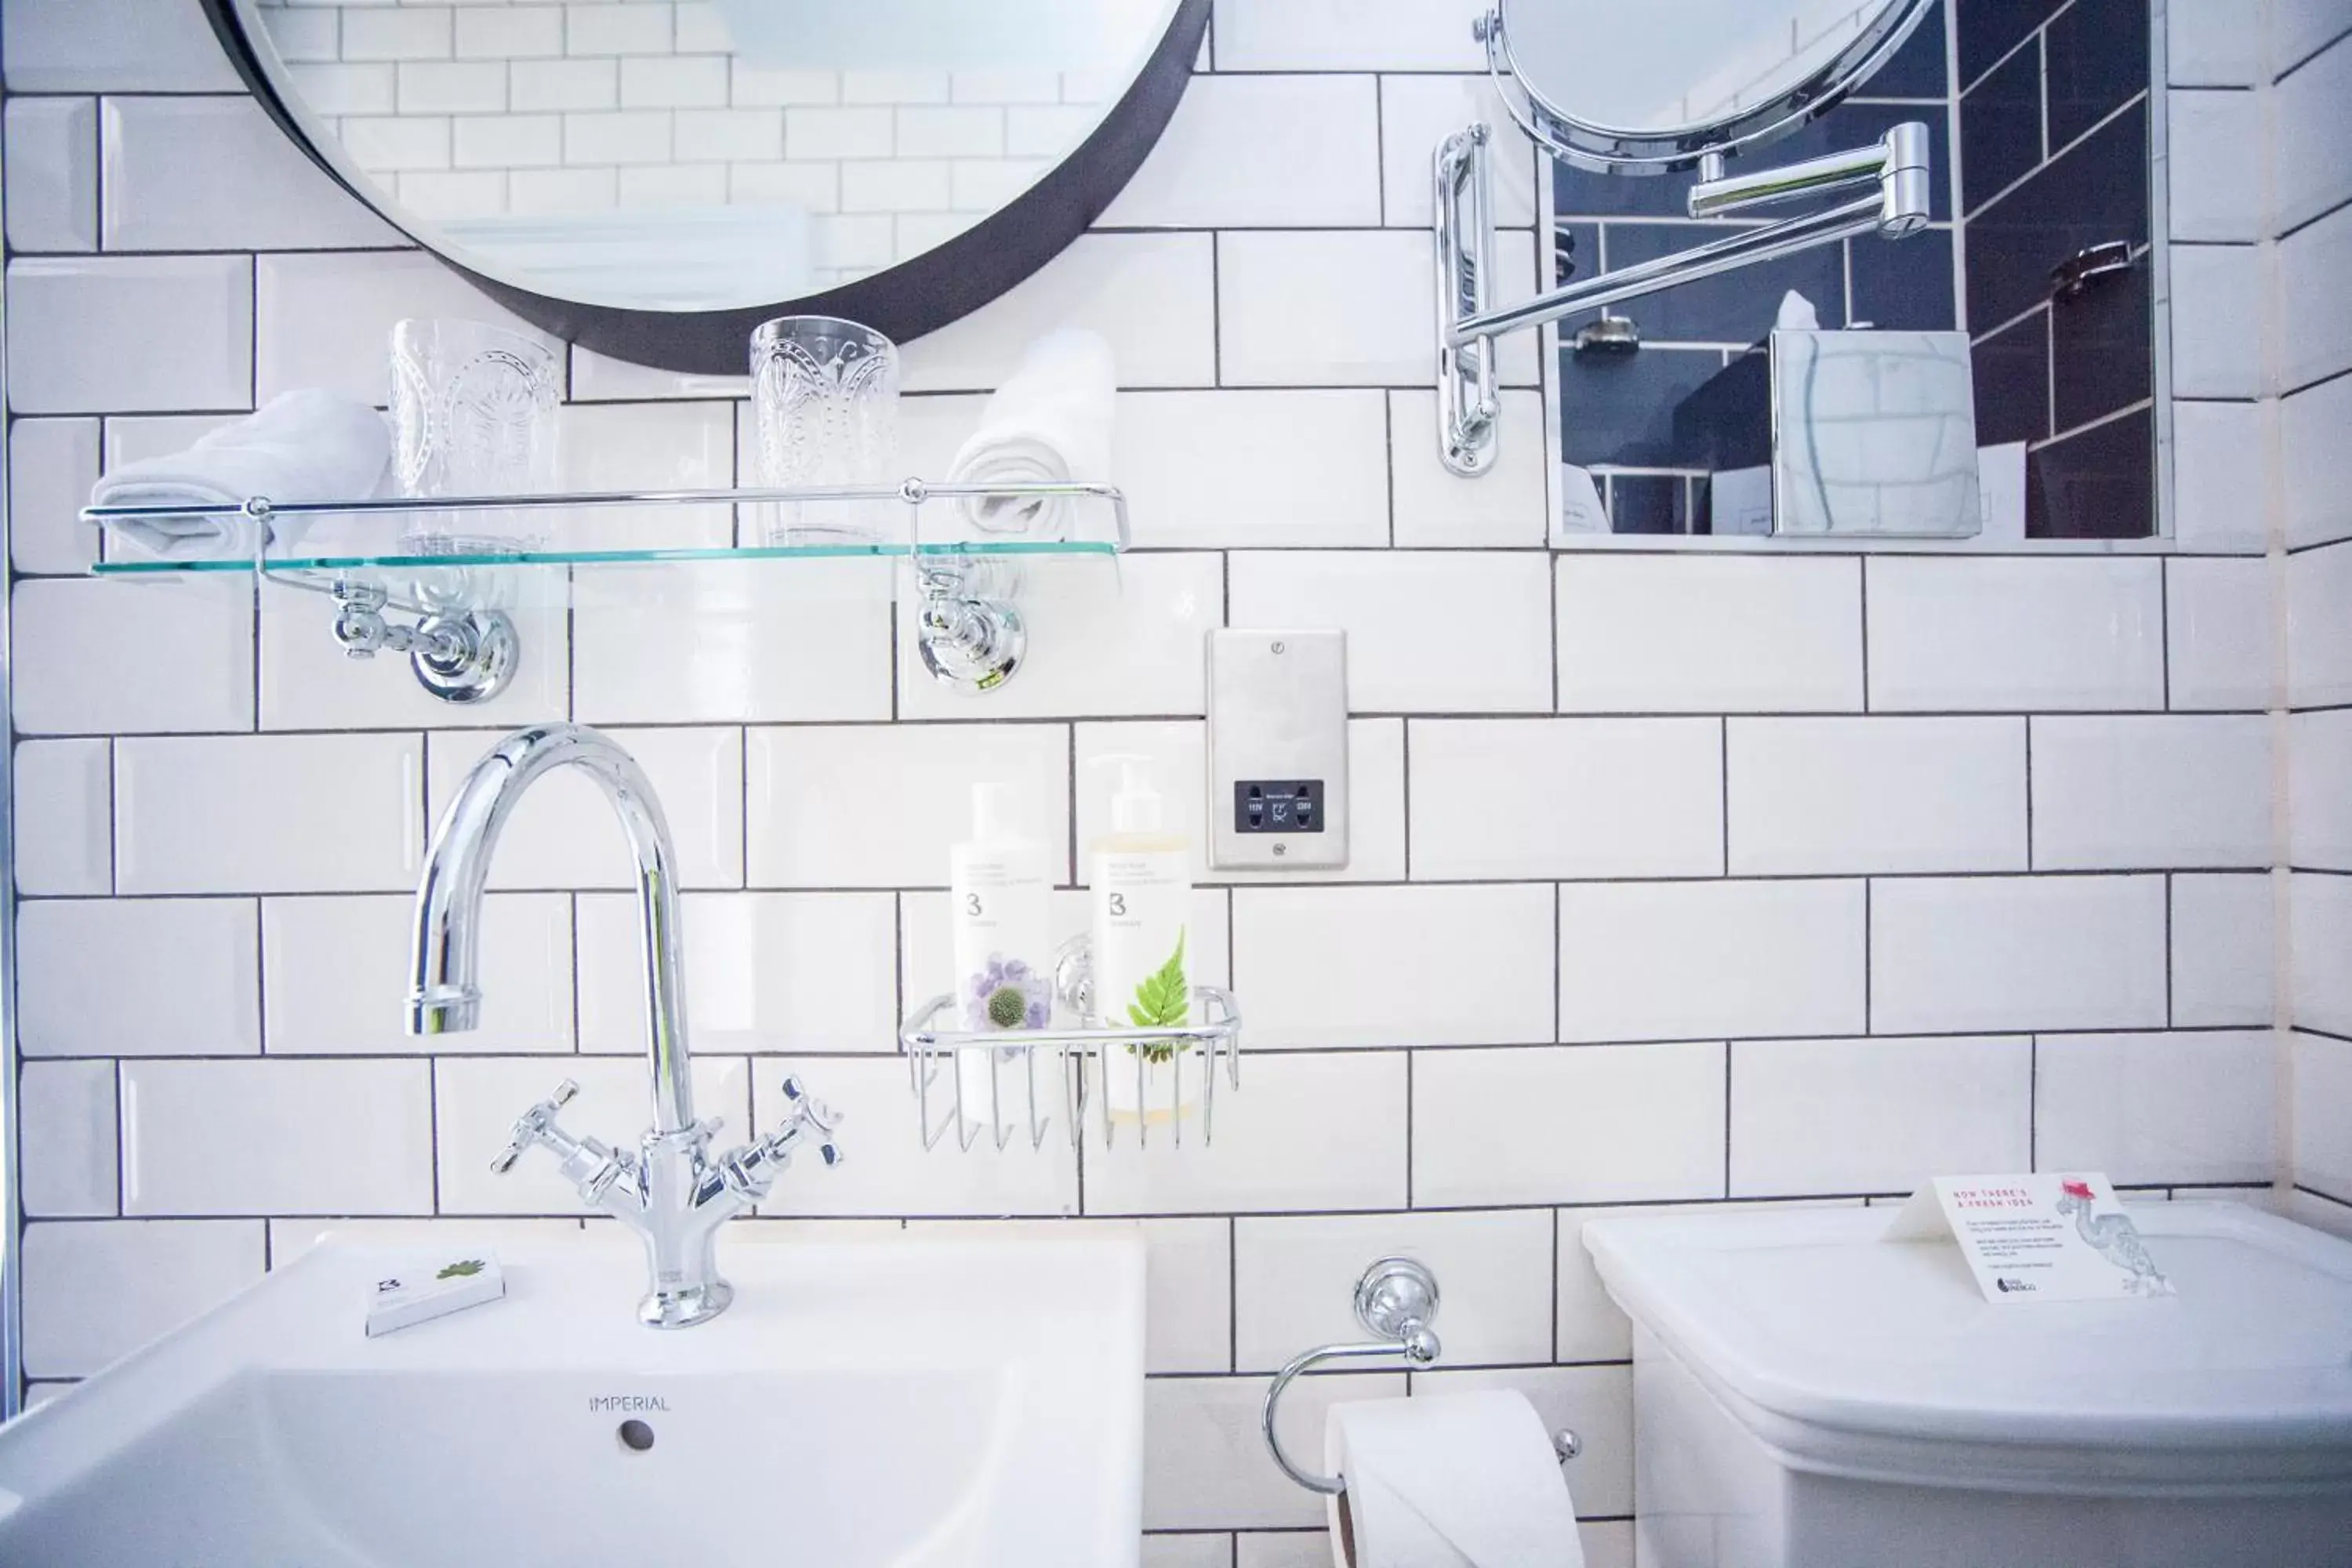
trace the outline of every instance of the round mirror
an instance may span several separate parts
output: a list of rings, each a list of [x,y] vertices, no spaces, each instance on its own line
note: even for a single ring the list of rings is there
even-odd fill
[[[1490,59],[1515,78],[1528,100],[1524,128],[1570,163],[1605,172],[1659,174],[1692,166],[1701,154],[1756,145],[1799,128],[1851,92],[1902,46],[1935,0],[1500,0],[1487,34]]]
[[[1097,216],[1150,151],[1184,89],[1210,9],[1209,0],[502,0],[422,7],[372,0],[204,0],[214,25],[263,104],[314,160],[388,221],[464,271],[523,318],[602,353],[683,371],[741,373],[751,327],[779,313],[845,315],[904,342],[970,311],[1039,268]]]

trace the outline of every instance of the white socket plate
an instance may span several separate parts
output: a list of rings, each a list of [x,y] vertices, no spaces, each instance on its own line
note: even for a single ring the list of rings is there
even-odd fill
[[[1207,820],[1210,866],[1223,870],[1344,868],[1349,858],[1348,714],[1344,631],[1273,631],[1219,629],[1208,633]],[[1320,819],[1320,831],[1282,830],[1270,817],[1261,830],[1244,832],[1239,798],[1250,784],[1297,784],[1310,781],[1317,785],[1314,812]]]

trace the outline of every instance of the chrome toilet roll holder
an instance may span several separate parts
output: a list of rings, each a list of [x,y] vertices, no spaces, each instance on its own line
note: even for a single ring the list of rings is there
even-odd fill
[[[1417,1259],[1390,1256],[1374,1261],[1359,1279],[1354,1291],[1354,1312],[1359,1324],[1375,1339],[1368,1342],[1327,1344],[1306,1351],[1289,1360],[1276,1374],[1261,1404],[1262,1430],[1275,1462],[1291,1480],[1308,1490],[1327,1496],[1340,1496],[1347,1489],[1343,1476],[1326,1476],[1303,1468],[1286,1455],[1276,1431],[1277,1405],[1283,1393],[1295,1378],[1321,1362],[1402,1355],[1412,1369],[1434,1364],[1442,1352],[1441,1342],[1431,1327],[1440,1301],[1439,1283],[1432,1271]],[[1580,1439],[1565,1426],[1550,1435],[1556,1456],[1564,1463],[1580,1453]]]

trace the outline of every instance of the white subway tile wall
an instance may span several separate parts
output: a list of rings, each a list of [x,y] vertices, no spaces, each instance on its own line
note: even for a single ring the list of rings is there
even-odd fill
[[[1624,1328],[1584,1266],[1578,1206],[1898,1194],[1932,1168],[2100,1158],[2135,1186],[2269,1181],[2273,952],[2269,578],[2258,572],[2241,405],[2182,405],[2180,557],[2054,560],[1549,554],[1538,357],[1526,337],[1507,348],[1502,468],[1467,484],[1433,461],[1424,142],[1486,99],[1465,16],[1410,0],[1218,0],[1212,51],[1170,135],[1096,231],[995,303],[904,348],[908,448],[942,459],[1035,332],[1067,322],[1104,331],[1120,363],[1118,461],[1142,553],[1092,579],[1033,584],[1033,664],[994,698],[951,703],[922,670],[886,599],[671,570],[528,635],[523,679],[484,709],[436,709],[394,661],[345,666],[309,607],[244,584],[175,597],[80,580],[93,548],[70,514],[97,472],[302,384],[383,398],[384,332],[404,314],[511,318],[310,175],[238,90],[193,0],[12,0],[6,8],[10,359],[21,1042],[25,1049],[27,1371],[74,1379],[297,1254],[334,1215],[446,1226],[536,1215],[562,1236],[577,1206],[543,1163],[493,1178],[484,1161],[519,1109],[573,1076],[580,1126],[623,1136],[643,1120],[625,863],[608,814],[578,780],[544,784],[499,847],[486,937],[487,1028],[431,1043],[398,1032],[405,901],[432,817],[504,726],[551,716],[608,724],[648,768],[679,840],[703,1096],[737,1128],[774,1125],[787,1067],[849,1112],[849,1164],[788,1182],[746,1226],[1143,1224],[1151,1257],[1148,1563],[1263,1568],[1328,1560],[1317,1502],[1276,1474],[1254,1431],[1265,1372],[1307,1342],[1345,1332],[1346,1283],[1381,1250],[1422,1252],[1446,1280],[1451,1358],[1487,1365],[1416,1386],[1513,1385],[1588,1437],[1574,1477],[1595,1565],[1631,1563],[1630,1392]],[[1105,753],[1149,749],[1197,825],[1204,629],[1223,624],[1349,631],[1355,859],[1342,873],[1286,880],[1202,874],[1200,975],[1234,984],[1250,1025],[1240,1091],[1220,1096],[1214,1144],[926,1154],[891,1033],[897,1016],[943,985],[946,859],[978,779],[1022,781],[1053,856],[1057,930],[1076,930]],[[603,0],[573,5],[306,7],[300,67],[358,136],[405,101],[436,119],[396,154],[417,200],[604,198],[672,154],[726,174],[714,199],[784,193],[849,226],[1014,178],[1070,130],[1057,83],[714,71],[703,7]],[[581,483],[701,484],[741,474],[742,380],[652,372],[575,350],[566,428]],[[2296,878],[2300,1083],[2344,1085],[2352,1005],[2318,941],[2352,939],[2341,869],[2315,862]],[[2301,564],[2305,694],[2344,682],[2335,557]],[[2341,475],[2340,380],[2297,395],[2282,423],[2291,468]],[[1505,297],[1532,287],[1532,170],[1503,191]],[[1302,1437],[1328,1400],[1405,1393],[1401,1374],[1315,1378],[1295,1402]],[[2352,1198],[2352,1156],[2299,1117],[2313,1192]],[[304,1114],[358,1097],[375,1108],[363,1135],[319,1151]],[[2351,532],[2336,483],[2291,503],[2304,543]],[[2205,26],[2204,70],[2235,86],[2230,29]]]

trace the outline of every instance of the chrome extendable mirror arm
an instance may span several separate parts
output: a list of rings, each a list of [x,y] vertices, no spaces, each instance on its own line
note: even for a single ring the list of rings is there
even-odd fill
[[[1700,246],[1566,285],[1499,309],[1489,302],[1494,240],[1489,128],[1481,122],[1446,138],[1433,157],[1434,250],[1437,264],[1439,417],[1442,460],[1454,474],[1475,478],[1493,467],[1498,444],[1495,339],[1507,333],[1862,235],[1900,238],[1927,226],[1932,209],[1931,149],[1925,124],[1905,121],[1874,144],[1753,174],[1722,176],[1719,160],[1709,160],[1688,200],[1692,217],[1712,217],[1872,183],[1878,188],[1824,209],[1734,232]]]

